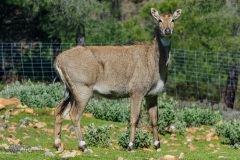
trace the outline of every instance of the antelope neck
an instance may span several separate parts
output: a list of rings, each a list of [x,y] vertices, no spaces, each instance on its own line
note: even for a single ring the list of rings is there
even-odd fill
[[[160,37],[160,40],[164,48],[166,47],[170,47],[171,39],[171,37]]]
[[[162,44],[165,53],[164,56],[165,56],[166,66],[167,66],[170,60],[169,54],[170,50],[171,40],[171,35],[170,37],[166,37],[160,36],[159,39],[160,37],[161,46]]]

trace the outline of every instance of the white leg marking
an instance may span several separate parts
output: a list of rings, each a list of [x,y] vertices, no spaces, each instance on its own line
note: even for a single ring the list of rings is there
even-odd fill
[[[71,106],[69,105],[65,110],[63,114],[63,118],[70,112]]]
[[[132,147],[133,145],[133,143],[131,141],[129,144],[129,147]]]
[[[57,144],[61,143],[61,141],[58,137],[56,140],[55,138],[55,144]]]
[[[159,141],[155,141],[154,144],[154,146],[158,146],[160,142]],[[161,148],[159,148],[155,151],[160,152],[161,150]]]
[[[160,142],[159,141],[155,141],[154,144],[156,147]]]
[[[86,145],[85,141],[79,141],[79,146],[83,146]]]

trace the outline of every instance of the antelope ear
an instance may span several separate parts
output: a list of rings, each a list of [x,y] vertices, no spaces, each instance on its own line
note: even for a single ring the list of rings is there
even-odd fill
[[[173,19],[175,20],[179,18],[182,12],[182,11],[183,10],[179,9],[175,11],[173,15]]]
[[[156,18],[158,21],[159,19],[159,15],[158,11],[154,8],[151,8],[151,13],[155,19]]]

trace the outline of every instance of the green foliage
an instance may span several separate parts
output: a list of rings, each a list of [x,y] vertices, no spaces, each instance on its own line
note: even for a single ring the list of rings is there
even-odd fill
[[[185,130],[184,132],[185,127],[199,126],[202,125],[213,125],[217,123],[221,120],[222,120],[222,116],[220,112],[218,111],[213,112],[213,114],[211,110],[207,109],[196,108],[192,103],[191,106],[184,106],[187,107],[195,107],[193,108],[185,108],[181,110],[177,108],[178,103],[172,98],[168,98],[165,93],[163,95],[159,97],[159,112],[158,129],[160,133],[161,133],[167,130],[165,129],[181,134],[185,134]],[[174,126],[174,129],[170,128]]]
[[[135,146],[136,150],[138,148],[145,148],[143,147],[149,148],[152,142],[152,139],[149,132],[145,131],[142,130],[137,128],[136,130],[135,139]],[[126,129],[128,130],[124,133],[121,133],[118,138],[118,142],[119,146],[121,146],[123,148],[128,148],[130,136],[130,129]]]
[[[204,109],[196,108],[193,109],[189,108],[184,108],[186,109],[182,110],[183,114],[180,115],[179,118],[180,119],[185,122],[187,127],[195,126],[206,125],[213,125],[220,121],[222,118],[220,112],[216,112],[212,113],[212,111],[208,109]]]
[[[178,102],[172,98],[169,98],[166,94],[162,94],[158,99],[158,129],[161,134],[167,130],[171,130],[171,126],[175,126],[173,132],[181,134],[185,134],[185,127],[197,126],[204,125],[214,125],[222,119],[220,112],[216,112],[212,113],[209,109],[205,109],[195,108],[193,109],[185,108],[181,110],[177,108]],[[94,117],[99,119],[118,122],[125,122],[129,121],[130,115],[129,100],[110,100],[94,97],[89,103],[85,110],[86,113],[93,113]],[[147,116],[146,118],[147,113],[142,106],[142,113],[140,119],[143,125],[148,125]],[[190,106],[184,106],[187,107],[193,107],[192,105]]]
[[[135,17],[133,17],[133,18],[123,23],[123,35],[121,35],[125,37],[125,41],[122,42],[127,42],[144,41],[149,41],[151,38],[150,34],[146,31],[148,30],[142,28],[140,24],[140,19]],[[154,29],[152,28],[151,28],[152,30]]]
[[[222,143],[227,144],[235,148],[240,149],[240,121],[238,120],[234,120],[230,121],[224,121],[216,125],[216,134],[220,136],[225,137],[225,138],[222,142]]]
[[[95,98],[91,99],[87,106],[85,110],[86,113],[91,113],[95,116],[93,117],[104,120],[119,122],[125,122],[129,119],[130,115],[129,105],[129,101],[119,100],[109,100],[101,98]]]
[[[159,132],[163,132],[166,127],[168,127],[176,121],[176,112],[174,108],[176,107],[177,103],[173,98],[168,98],[166,94],[164,94],[160,96],[158,104],[159,104],[158,107],[159,111],[158,116],[158,128]]]
[[[10,86],[6,86],[0,93],[0,97],[9,98],[15,97],[19,99],[24,104],[30,107],[35,108],[39,108],[48,107],[52,108],[57,106],[60,100],[63,96],[63,88],[61,84],[59,83],[51,84],[47,85],[44,83],[33,83],[30,81],[28,81],[23,84],[17,81],[17,82]]]
[[[92,123],[88,125],[88,129],[86,133],[84,133],[84,138],[85,138],[88,145],[93,146],[101,146],[101,145],[105,147],[109,146],[109,145],[111,141],[110,136],[110,132],[111,130],[110,126],[103,126],[95,127],[94,123]]]

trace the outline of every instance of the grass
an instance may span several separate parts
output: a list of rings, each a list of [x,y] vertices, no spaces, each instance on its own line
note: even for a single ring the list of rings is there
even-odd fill
[[[134,152],[128,152],[124,149],[120,148],[117,143],[118,136],[128,124],[99,120],[94,118],[82,117],[82,126],[86,126],[93,122],[96,126],[109,125],[113,126],[111,132],[111,138],[113,141],[108,148],[87,146],[93,150],[93,153],[85,153],[70,159],[81,159],[88,160],[92,159],[109,160],[116,160],[120,157],[129,160],[148,160],[151,158],[158,160],[160,156],[169,155],[173,155],[178,157],[182,151],[185,155],[185,160],[212,160],[222,158],[230,159],[232,160],[239,159],[240,155],[239,150],[233,149],[226,145],[221,144],[222,139],[206,141],[205,139],[197,140],[199,136],[205,137],[214,126],[204,126],[197,128],[190,128],[188,131],[186,136],[180,135],[172,135],[167,133],[164,135],[160,135],[162,142],[161,146],[162,150],[161,152],[155,152],[152,147],[144,150],[139,148]],[[26,150],[16,153],[2,148],[0,151],[0,159],[8,160],[9,159],[35,160],[62,159],[59,153],[58,154],[52,146],[54,139],[53,135],[54,123],[54,118],[51,114],[52,110],[40,109],[34,109],[34,113],[28,114],[23,111],[16,115],[10,115],[9,119],[0,119],[0,127],[5,123],[10,126],[15,122],[16,127],[13,132],[8,128],[0,130],[0,134],[4,138],[0,138],[0,145],[7,144],[5,145],[10,145],[7,138],[10,137],[21,140],[22,144]],[[73,150],[77,150],[78,142],[74,135],[67,131],[62,131],[62,141],[64,144],[64,149],[69,151]],[[35,128],[28,126],[25,128],[20,127],[20,121],[26,117],[36,120],[40,122],[44,122],[48,125],[43,128]],[[56,157],[49,157],[45,156],[45,151],[38,151],[28,152],[28,148],[34,147],[38,146],[49,149]],[[0,111],[0,115],[4,115],[11,110],[20,110],[14,107],[9,107],[6,109]],[[73,125],[70,120],[64,120],[63,126],[67,124]],[[191,142],[187,142],[188,137],[193,137]]]

